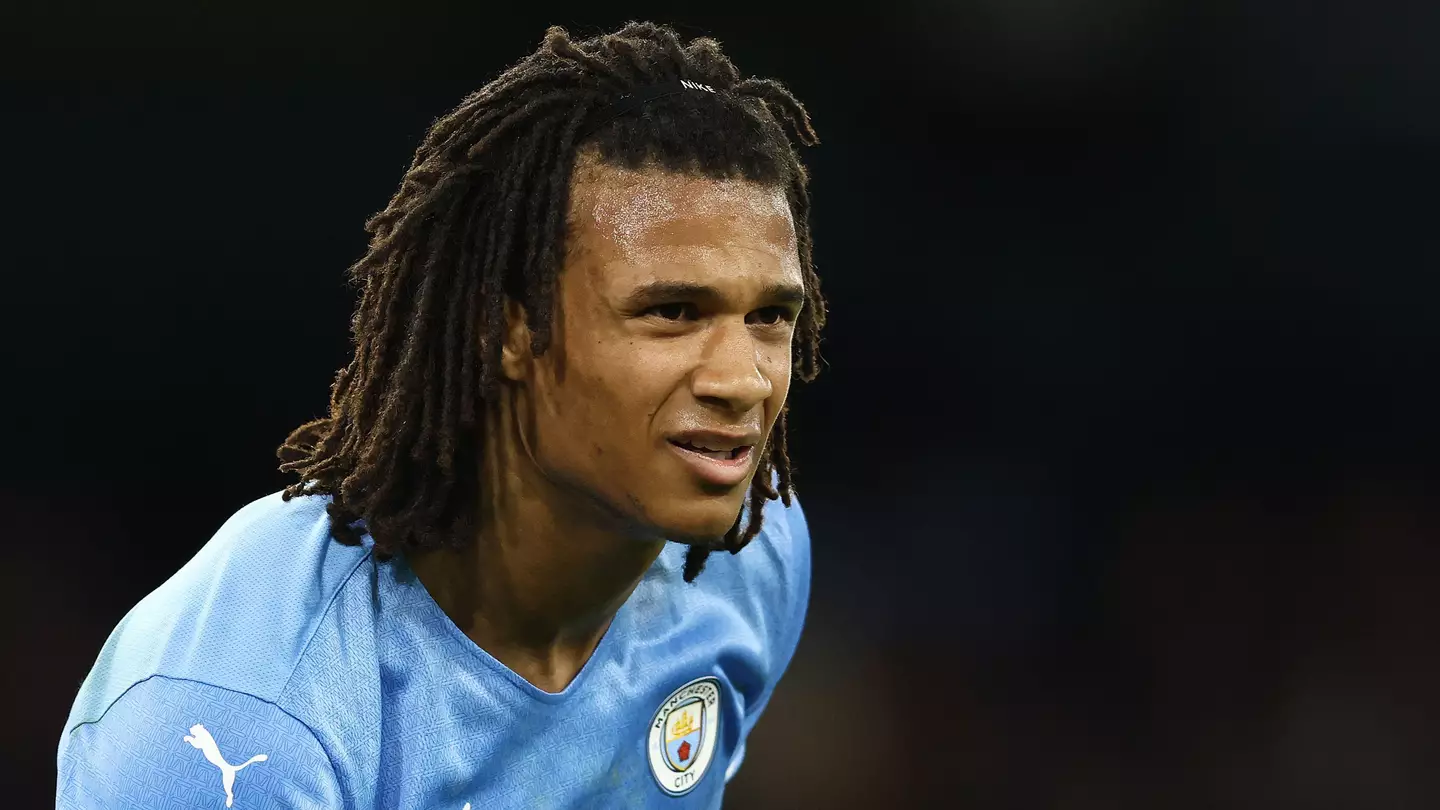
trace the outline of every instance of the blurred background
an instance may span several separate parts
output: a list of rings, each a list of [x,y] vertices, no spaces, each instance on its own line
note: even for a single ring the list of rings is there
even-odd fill
[[[781,78],[808,106],[824,144],[811,151],[816,259],[832,308],[822,378],[793,394],[793,455],[815,542],[813,599],[805,638],[729,792],[727,807],[1228,808],[1431,808],[1439,806],[1440,430],[1437,185],[1440,180],[1440,6],[1317,2],[1152,3],[1136,0],[900,0],[843,11],[834,3],[584,4],[395,4],[379,9],[336,3],[15,4],[5,10],[0,150],[5,165],[0,336],[6,429],[0,501],[5,536],[3,779],[9,807],[53,804],[56,744],[74,694],[115,622],[188,559],[237,508],[284,485],[273,451],[293,426],[323,413],[333,372],[346,362],[351,296],[343,272],[364,250],[363,219],[385,205],[429,123],[538,44],[549,23],[592,35],[636,17],[719,38],[743,73]]]

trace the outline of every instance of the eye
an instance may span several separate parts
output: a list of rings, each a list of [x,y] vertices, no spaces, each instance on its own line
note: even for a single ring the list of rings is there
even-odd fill
[[[666,303],[647,308],[642,314],[666,321],[674,321],[693,320],[698,318],[698,309],[693,303]]]
[[[775,326],[794,320],[795,315],[789,308],[780,306],[772,306],[757,310],[746,320],[768,326]]]

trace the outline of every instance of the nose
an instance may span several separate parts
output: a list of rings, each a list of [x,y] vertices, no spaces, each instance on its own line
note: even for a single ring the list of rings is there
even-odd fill
[[[722,406],[736,414],[745,414],[766,400],[774,391],[766,357],[761,346],[742,319],[718,321],[705,345],[700,362],[692,375],[692,392],[698,399]]]

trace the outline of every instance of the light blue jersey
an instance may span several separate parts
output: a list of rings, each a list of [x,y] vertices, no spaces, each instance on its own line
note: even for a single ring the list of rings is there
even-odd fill
[[[73,704],[58,750],[57,807],[165,810],[351,808],[447,810],[506,808],[716,808],[744,756],[746,739],[795,651],[808,601],[810,562],[808,530],[800,507],[769,503],[762,533],[739,555],[715,553],[694,584],[681,581],[684,547],[670,543],[619,612],[586,666],[561,694],[548,694],[525,681],[473,643],[450,621],[400,557],[377,563],[368,533],[362,547],[346,547],[330,538],[325,496],[283,499],[276,493],[241,508],[183,568],[131,610],[109,637]]]

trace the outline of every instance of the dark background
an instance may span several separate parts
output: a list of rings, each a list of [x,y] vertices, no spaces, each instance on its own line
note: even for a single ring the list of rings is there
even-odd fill
[[[0,138],[3,161],[3,476],[5,720],[0,726],[8,807],[53,803],[55,752],[68,706],[106,636],[128,608],[172,574],[239,506],[285,485],[272,452],[292,426],[323,413],[333,372],[346,361],[350,297],[343,270],[364,252],[363,219],[386,204],[429,122],[537,45],[548,23],[593,35],[633,16],[720,38],[743,73],[782,78],[809,107],[824,144],[811,152],[817,264],[832,306],[824,375],[793,395],[795,458],[815,541],[813,607],[799,652],[728,795],[734,808],[853,807],[1098,808],[1427,808],[1440,806],[1437,491],[1437,352],[1440,10],[1326,2],[1157,3],[1140,0],[899,0],[854,10],[765,3],[434,6],[248,3],[6,7]]]

